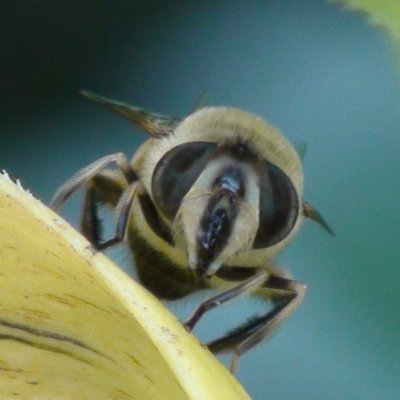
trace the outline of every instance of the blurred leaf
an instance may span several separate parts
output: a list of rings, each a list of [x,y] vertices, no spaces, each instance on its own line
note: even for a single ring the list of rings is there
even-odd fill
[[[337,0],[343,3],[349,8],[355,10],[366,12],[369,21],[373,24],[387,29],[391,36],[397,43],[400,47],[400,0]]]

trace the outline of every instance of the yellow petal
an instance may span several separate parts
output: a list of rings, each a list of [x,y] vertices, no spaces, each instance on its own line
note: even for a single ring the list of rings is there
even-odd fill
[[[205,399],[250,399],[234,378],[165,308],[160,302],[130,278],[102,253],[93,253],[88,247],[89,243],[62,219],[22,189],[10,181],[6,175],[0,175],[0,399],[65,400],[70,399],[89,400]]]

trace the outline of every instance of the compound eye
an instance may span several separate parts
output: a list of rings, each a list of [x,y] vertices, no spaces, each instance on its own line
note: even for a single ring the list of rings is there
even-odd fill
[[[155,203],[165,216],[172,220],[175,216],[180,206],[182,200],[193,184],[197,179],[205,167],[212,155],[216,147],[216,143],[204,142],[190,142],[175,147],[166,153],[157,164],[152,177],[152,191]]]
[[[259,173],[260,183],[260,203],[259,226],[253,246],[254,249],[265,248],[276,244],[283,240],[292,230],[298,217],[299,207],[298,197],[295,189],[290,179],[281,169],[267,161],[263,161],[260,167]]]

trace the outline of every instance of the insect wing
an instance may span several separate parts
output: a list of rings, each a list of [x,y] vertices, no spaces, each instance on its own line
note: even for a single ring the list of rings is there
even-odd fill
[[[129,105],[125,103],[103,97],[88,91],[81,91],[82,95],[99,105],[103,106],[106,108],[123,116],[136,125],[143,129],[151,135],[156,137],[170,133],[178,124],[182,119],[167,116],[149,111],[142,108]]]

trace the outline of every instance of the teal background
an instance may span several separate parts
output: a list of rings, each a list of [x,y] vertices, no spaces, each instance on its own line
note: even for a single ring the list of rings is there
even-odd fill
[[[38,197],[47,202],[57,186],[78,169],[106,154],[121,150],[130,155],[146,137],[127,122],[92,105],[76,93],[83,88],[169,114],[181,116],[187,114],[205,88],[211,93],[211,104],[237,106],[263,116],[293,140],[303,140],[309,145],[304,162],[306,199],[318,208],[337,232],[333,239],[313,223],[307,222],[294,242],[278,259],[299,281],[307,283],[309,288],[305,303],[269,342],[244,356],[240,363],[239,378],[254,400],[275,399],[394,400],[400,398],[400,262],[399,258],[400,186],[399,171],[400,149],[400,99],[399,64],[387,36],[367,24],[362,16],[344,11],[338,4],[315,1],[105,1],[85,2],[2,2],[0,48],[0,168],[5,169]],[[213,337],[253,312],[263,310],[263,304],[254,300],[244,300],[206,316],[195,331],[204,340]],[[180,316],[187,316],[201,297],[171,306]],[[77,195],[63,214],[76,223],[79,201]],[[131,270],[128,253],[123,250],[112,253],[126,269]]]

